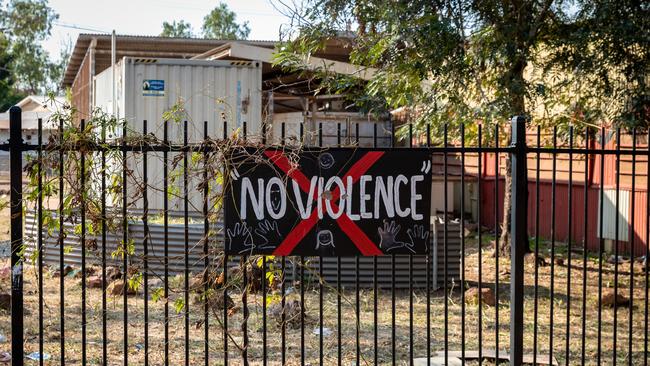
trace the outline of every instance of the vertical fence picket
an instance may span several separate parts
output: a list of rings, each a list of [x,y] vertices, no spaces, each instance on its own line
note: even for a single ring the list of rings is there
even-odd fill
[[[80,193],[82,197],[81,202],[80,215],[81,213],[81,233],[80,238],[81,260],[81,339],[82,347],[81,351],[82,365],[85,365],[87,361],[87,351],[86,347],[87,339],[87,326],[86,321],[87,317],[86,310],[86,241],[86,199],[85,195],[86,189],[85,185],[86,181],[86,166],[85,153],[82,148],[80,151],[80,169],[79,173],[80,179]],[[85,120],[82,118],[80,125],[80,130],[81,136],[85,136]]]
[[[557,126],[553,126],[553,166],[551,169],[552,176],[551,177],[551,260],[551,280],[550,291],[549,314],[548,349],[548,355],[549,359],[553,359],[553,325],[555,318],[555,311],[553,310],[555,306],[555,242],[557,234],[555,224],[555,212],[557,204],[556,205],[557,195],[556,197],[557,186]]]
[[[37,188],[38,190],[37,209],[38,221],[37,247],[38,255],[38,300],[39,308],[38,312],[39,332],[39,354],[43,355],[44,349],[44,304],[43,281],[43,252],[44,248],[43,243],[43,143],[42,139],[43,125],[43,120],[39,117],[38,122],[38,184]],[[43,366],[45,360],[41,357],[39,360],[39,365]]]
[[[378,265],[377,256],[373,256],[373,329],[373,360],[375,365],[379,364],[378,363],[378,355],[379,351],[378,342],[378,331],[379,333],[378,324],[378,300],[379,296],[378,275]],[[373,133],[372,138],[373,148],[377,148],[377,124],[373,122]],[[339,329],[340,327],[340,320],[339,322]],[[339,346],[340,344],[340,338],[339,340]],[[338,301],[340,304],[340,299]],[[340,283],[340,279],[338,282]]]
[[[21,255],[23,247],[23,231],[22,172],[22,110],[15,106],[10,109],[10,138],[9,142],[10,148],[10,209],[11,219],[10,223],[11,239],[11,256],[10,260],[11,268],[11,331],[12,343],[11,348],[13,357],[12,366],[23,365],[24,345],[24,328],[23,319],[24,315],[23,304],[23,265]]]
[[[581,350],[581,363],[584,364],[586,359],[586,337],[587,303],[586,299],[587,295],[587,263],[588,255],[587,238],[589,225],[588,224],[588,219],[589,207],[588,203],[589,191],[589,166],[590,156],[587,152],[585,156],[584,188],[583,223],[583,241],[582,258],[583,262],[582,287],[582,315]],[[590,132],[589,128],[586,128],[585,137],[585,149],[589,149],[590,145]]]
[[[355,303],[356,319],[355,317],[356,325],[356,365],[360,364],[361,356],[361,345],[360,341],[361,327],[361,314],[360,291],[360,257],[356,255],[355,260]],[[360,142],[359,135],[359,123],[355,123],[355,146],[359,146]],[[349,117],[348,119],[348,126],[349,124]]]
[[[169,291],[169,211],[168,202],[169,191],[168,180],[169,176],[168,157],[169,146],[168,131],[168,121],[163,121],[163,143],[164,147],[163,154],[163,223],[164,227],[163,238],[164,274],[164,295],[165,299],[164,306],[164,362],[165,366],[169,366]]]
[[[60,361],[62,366],[65,366],[65,290],[64,273],[65,265],[64,224],[64,146],[63,148],[64,142],[63,132],[64,122],[62,118],[59,122],[59,159],[58,164],[59,170],[58,174],[59,192],[58,216],[59,220],[58,242],[59,248],[59,281],[60,309]]]
[[[148,217],[149,204],[148,195],[148,155],[147,150],[148,146],[145,145],[142,154],[142,167],[143,173],[142,177],[143,181],[142,189],[143,205],[143,211],[142,220],[144,233],[142,242],[143,246],[143,290],[144,306],[143,310],[144,320],[144,364],[149,365],[149,279],[149,250],[148,252],[150,236]],[[143,135],[146,139],[148,133],[147,128],[147,120],[143,120]]]
[[[619,213],[620,203],[620,147],[621,143],[620,134],[620,128],[616,128],[616,149],[615,162],[616,166],[615,185],[615,212]],[[619,275],[618,271],[619,267],[619,220],[617,215],[614,222],[615,228],[614,253],[614,293],[617,297],[619,286]],[[616,365],[617,361],[617,344],[618,336],[617,338],[618,326],[618,301],[614,301],[613,320],[613,340],[612,353],[613,365]]]
[[[397,340],[396,335],[396,290],[395,281],[391,281],[391,343],[392,366],[396,365],[396,344]],[[391,255],[391,272],[392,278],[396,278],[396,256],[393,252]],[[395,147],[395,124],[391,121],[390,147],[393,148]]]
[[[534,286],[533,322],[533,364],[537,364],[538,342],[538,314],[539,292],[539,268],[538,264],[540,239],[540,200],[540,158],[541,156],[539,151],[541,136],[540,126],[538,124],[536,134],[536,145],[538,150],[536,154],[536,170],[535,189],[536,193],[535,224],[535,247],[534,251],[535,255]]]
[[[188,152],[188,122],[186,119],[183,123],[183,143],[182,147],[183,169],[183,209],[184,219],[183,223],[184,235],[184,306],[183,311],[185,331],[184,336],[185,366],[190,366],[190,328],[189,289],[189,216],[189,182],[188,171],[189,167]]]
[[[299,256],[299,275],[300,297],[300,365],[303,366],[305,365],[305,309],[304,276],[304,271],[305,261],[303,256]],[[305,142],[304,135],[304,124],[300,122],[300,130],[299,132],[301,145]],[[294,280],[295,283],[295,277]]]
[[[281,328],[281,363],[282,365],[286,364],[286,296],[287,292],[286,285],[286,257],[281,257],[281,307],[282,311],[280,324]],[[286,126],[284,122],[281,125],[281,140],[280,142],[281,146],[285,146],[286,130]],[[262,127],[262,144],[266,146],[266,123]],[[299,138],[298,144],[302,146],[302,131]],[[303,128],[301,124],[301,132]]]
[[[477,166],[478,164],[477,197],[477,201],[481,203],[482,191],[482,185],[481,183],[483,174],[482,169],[483,152],[482,149],[482,124],[478,124],[477,138],[478,158]],[[478,231],[477,235],[478,245],[478,290],[482,291],[483,282],[482,281],[482,267],[483,263],[482,250],[482,232],[481,228],[482,218],[482,212],[479,208],[478,212],[477,223]],[[479,365],[482,365],[483,351],[483,339],[482,296],[478,296],[478,359]]]
[[[122,257],[123,261],[122,282],[123,308],[123,366],[129,366],[128,356],[129,352],[128,331],[128,290],[127,292],[129,270],[128,265],[129,240],[128,231],[128,214],[127,210],[128,194],[128,190],[127,173],[128,169],[127,162],[127,121],[124,119],[122,129],[122,140],[121,144],[122,152],[122,234]]]
[[[409,265],[408,279],[409,283],[409,365],[413,365],[414,359],[414,337],[413,316],[414,318],[413,307],[413,255],[410,254],[408,255]],[[413,124],[409,122],[408,126],[409,130],[408,135],[409,140],[408,143],[409,148],[413,148]]]
[[[500,274],[499,270],[500,244],[500,231],[508,228],[501,228],[499,224],[499,204],[498,206],[499,198],[500,165],[500,155],[498,151],[499,147],[499,124],[495,125],[494,133],[495,147],[497,151],[495,154],[494,166],[495,170],[494,193],[495,200],[494,211],[495,220],[494,225],[495,229],[494,252],[495,253],[494,258],[495,263],[494,278],[495,278],[494,287],[495,300],[496,304],[494,308],[495,314],[495,358],[499,360],[499,336],[500,332],[499,323],[499,299],[500,295],[499,286],[499,278]]]
[[[526,121],[524,117],[518,116],[512,119],[511,146],[515,149],[511,155],[511,197],[512,201],[510,234],[511,240],[511,251],[510,310],[510,365],[519,366],[523,361],[524,315],[524,257],[528,247],[527,223],[528,195],[526,141]]]
[[[645,259],[644,263],[645,283],[644,306],[644,354],[643,358],[644,366],[648,366],[648,359],[650,355],[649,348],[649,334],[650,322],[649,313],[650,275],[650,222],[650,218],[646,217],[645,234],[646,242],[644,243],[645,247]],[[648,143],[646,159],[646,170],[647,174],[646,179],[646,212],[650,214],[650,130],[647,135],[647,139]]]
[[[107,298],[106,290],[107,288],[107,282],[106,278],[107,274],[106,268],[107,264],[106,257],[107,252],[106,248],[107,244],[107,225],[106,184],[106,172],[107,168],[106,161],[106,125],[101,125],[101,144],[103,145],[100,153],[101,155],[101,198],[101,243],[102,247],[101,252],[101,263],[102,271],[101,288],[102,292],[101,297],[102,325],[102,363],[107,366],[108,362],[108,321]]]
[[[324,329],[324,320],[323,297],[324,282],[323,278],[324,274],[323,269],[323,257],[319,255],[318,278],[319,302],[319,365],[323,365],[324,357]],[[320,121],[318,131],[318,147],[321,148],[323,147],[323,123]]]
[[[635,240],[634,235],[630,238],[630,273],[629,298],[630,300],[628,316],[628,365],[632,366],[634,358],[633,355],[633,344],[632,340],[633,326],[634,298],[634,281],[635,245]],[[637,131],[635,127],[632,132],[633,145],[632,150],[632,174],[631,192],[632,196],[631,205],[631,227],[635,229],[635,203],[636,199],[635,195],[636,189],[636,163]]]
[[[466,345],[466,329],[465,324],[466,320],[465,311],[466,313],[465,298],[466,281],[465,276],[465,230],[465,148],[465,126],[462,122],[460,125],[460,135],[461,147],[460,158],[461,170],[460,174],[461,184],[460,213],[460,229],[461,235],[460,264],[461,308],[461,364],[465,365]],[[429,255],[427,255],[427,280],[429,276],[429,264],[428,266]],[[427,352],[427,359],[429,360],[430,358],[429,352]],[[427,324],[427,328],[431,325]],[[427,300],[427,306],[429,305]],[[428,360],[428,366],[430,363]]]
[[[228,320],[228,306],[223,306],[223,335],[222,333],[223,340],[223,362],[224,366],[228,366],[229,361],[228,350],[229,343]],[[228,292],[228,265],[229,257],[225,250],[225,242],[224,244],[223,271],[224,276],[223,287],[223,299],[224,305],[229,297]],[[227,140],[227,122],[223,120],[222,129],[222,138],[224,142]],[[263,131],[262,138],[265,143],[266,137],[265,129],[266,127],[266,123],[262,127]],[[222,177],[227,177],[227,172],[223,166]],[[224,223],[226,220],[225,213],[224,215]]]
[[[204,121],[203,128],[203,140],[202,144],[203,156],[203,179],[202,183],[203,187],[202,193],[203,197],[203,216],[204,220],[203,254],[204,263],[203,280],[203,308],[204,346],[204,365],[208,366],[210,362],[209,349],[209,305],[210,285],[214,283],[209,276],[210,267],[209,248],[211,232],[209,218],[209,190],[210,186],[208,182],[209,156],[208,147],[208,121]],[[224,296],[224,308],[227,308]]]
[[[602,292],[603,278],[602,274],[603,268],[603,253],[604,249],[603,228],[603,221],[604,189],[604,182],[605,150],[606,142],[605,129],[604,126],[601,130],[601,137],[600,141],[601,145],[600,158],[600,179],[599,183],[600,187],[599,207],[598,211],[599,223],[598,230],[599,234],[598,263],[598,304],[597,327],[597,364],[601,364],[602,338]]]
[[[427,250],[425,263],[426,267],[426,279],[425,283],[426,293],[426,313],[425,311],[426,319],[426,348],[427,366],[431,366],[431,293],[435,284],[431,284],[433,257],[433,251],[432,249],[434,241],[433,236],[437,234],[434,231],[431,235],[429,244]],[[431,148],[431,123],[426,123],[426,147]],[[432,155],[428,157],[432,160]]]
[[[572,234],[572,202],[573,194],[572,196],[573,186],[573,157],[572,153],[573,145],[573,126],[570,126],[569,131],[569,152],[568,156],[569,166],[568,191],[568,221],[567,256],[567,298],[566,307],[567,307],[565,331],[565,362],[566,366],[569,366],[570,352],[570,331],[571,309],[571,284]]]
[[[337,331],[337,365],[340,366],[342,365],[342,322],[341,299],[341,258],[340,256],[336,258],[337,264]],[[340,121],[337,125],[337,146],[341,148],[341,124]]]
[[[443,271],[444,307],[444,361],[447,365],[449,361],[449,295],[450,297],[448,286],[448,257],[449,253],[448,248],[448,156],[447,152],[448,142],[448,124],[444,123],[443,140],[443,146],[445,149],[443,153],[443,235]]]

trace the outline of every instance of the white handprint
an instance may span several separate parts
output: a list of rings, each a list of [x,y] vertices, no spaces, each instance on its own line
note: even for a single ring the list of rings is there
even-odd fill
[[[261,239],[260,243],[258,246],[259,249],[263,249],[274,248],[280,245],[282,241],[282,238],[278,227],[278,223],[274,221],[265,220],[258,223],[258,227],[254,231],[257,236]]]
[[[226,231],[228,242],[228,249],[230,250],[234,244],[237,246],[242,245],[246,248],[238,252],[241,253],[252,251],[255,247],[253,240],[251,230],[244,221],[243,223],[236,223],[232,229],[227,229]]]
[[[413,227],[407,230],[407,234],[409,237],[411,243],[407,243],[407,248],[414,253],[416,252],[416,248],[420,248],[423,247],[425,251],[427,251],[428,245],[429,231],[425,229],[425,225],[414,225]]]
[[[400,230],[401,226],[396,224],[394,221],[390,221],[384,220],[384,228],[379,227],[378,231],[380,238],[380,242],[379,246],[387,252],[407,246],[408,244],[395,239]]]

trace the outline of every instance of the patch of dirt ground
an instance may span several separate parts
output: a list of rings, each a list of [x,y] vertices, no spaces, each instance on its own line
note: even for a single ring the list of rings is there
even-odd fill
[[[583,345],[585,349],[585,364],[596,365],[601,351],[601,364],[611,364],[614,357],[614,334],[616,334],[616,361],[640,365],[647,356],[644,351],[647,298],[647,278],[641,263],[620,263],[616,280],[613,265],[603,259],[603,272],[598,271],[599,259],[590,254],[585,263],[581,253],[570,254],[564,244],[556,244],[556,261],[551,265],[548,242],[539,248],[548,265],[536,267],[534,261],[526,261],[525,320],[525,350],[532,353],[535,339],[538,352],[547,355],[552,341],[553,356],[562,364],[581,364]],[[378,362],[384,365],[392,363],[392,322],[395,322],[395,359],[400,366],[408,363],[412,339],[414,357],[426,357],[428,338],[432,356],[444,349],[446,333],[449,350],[460,350],[463,335],[466,350],[509,348],[509,260],[504,258],[494,259],[487,239],[481,250],[474,239],[467,239],[464,274],[468,287],[481,284],[492,288],[497,295],[497,306],[482,306],[480,318],[478,304],[463,304],[460,283],[450,284],[448,298],[442,289],[429,294],[419,289],[413,293],[413,311],[409,312],[410,298],[408,290],[395,293],[395,315],[391,310],[393,306],[390,289],[382,289],[376,294],[370,289],[360,289],[359,343],[361,364],[374,364],[374,296],[378,296],[377,328]],[[131,365],[144,364],[144,300],[142,294],[128,297],[128,349],[124,349],[123,297],[108,294],[107,299],[107,365],[121,364],[126,351]],[[281,295],[276,288],[268,296],[266,350],[262,348],[264,336],[262,306],[264,299],[259,293],[248,294],[248,357],[253,365],[259,365],[264,351],[272,365],[280,364],[281,329],[269,310]],[[194,293],[189,308],[189,365],[202,364],[205,356],[204,332],[207,324],[209,339],[207,346],[211,364],[223,364],[222,312],[210,313],[208,323],[204,323],[203,304]],[[44,350],[58,363],[62,330],[60,316],[61,294],[59,290],[60,280],[48,267],[43,274],[43,324]],[[81,364],[81,281],[70,275],[63,279],[65,320],[64,344],[67,364]],[[184,363],[185,341],[185,320],[183,311],[177,312],[174,306],[183,295],[183,277],[177,276],[171,279],[169,334],[169,365],[178,365]],[[38,351],[39,331],[39,296],[37,267],[27,265],[25,271],[25,353]],[[306,364],[319,364],[320,337],[314,332],[319,323],[319,293],[317,284],[305,282],[304,358]],[[87,357],[89,364],[102,365],[102,290],[93,288],[87,290],[86,308],[87,322]],[[344,364],[356,363],[356,301],[354,288],[342,291],[341,324],[341,351]],[[336,364],[338,353],[337,292],[328,287],[323,293],[324,339],[322,349],[324,364]],[[149,362],[153,365],[162,365],[164,354],[164,299],[149,299]],[[230,364],[242,364],[243,322],[242,295],[238,285],[233,285],[229,292],[236,306],[228,318]],[[613,308],[604,307],[599,311],[598,284],[611,289],[617,281],[620,292],[629,298],[632,274],[634,286],[632,306],[619,307],[615,323]],[[301,357],[301,328],[299,320],[286,328],[286,364],[299,365]],[[9,311],[0,310],[0,333],[10,339],[0,345],[0,351],[10,351],[11,320]],[[9,273],[2,271],[1,291],[9,292]],[[287,303],[300,298],[295,289],[287,298]],[[477,270],[481,254],[481,277]],[[427,300],[430,316],[427,328]],[[627,352],[631,343],[632,353]]]

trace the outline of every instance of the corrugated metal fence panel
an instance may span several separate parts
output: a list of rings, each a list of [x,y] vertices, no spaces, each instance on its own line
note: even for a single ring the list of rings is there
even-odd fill
[[[177,274],[184,271],[185,246],[183,225],[174,224],[168,226],[168,234],[169,270],[171,274]],[[151,275],[162,276],[164,272],[164,227],[161,225],[149,224],[150,238],[148,263]],[[189,259],[190,271],[195,272],[203,270],[203,224],[191,224],[188,231]],[[65,263],[78,267],[81,263],[81,249],[79,236],[74,235],[74,225],[70,223],[65,223],[66,236],[65,241]],[[130,257],[130,265],[141,267],[143,262],[143,249],[144,227],[141,223],[130,223],[129,228],[129,236],[134,242],[136,254]],[[58,244],[58,230],[50,235],[44,234],[44,263],[53,266],[58,266],[60,258],[60,252]],[[25,237],[27,246],[26,251],[28,257],[33,253],[38,231],[34,213],[27,213],[26,218]],[[122,266],[121,258],[113,258],[111,254],[116,251],[122,240],[122,232],[114,232],[107,235],[107,265]],[[87,265],[101,264],[101,234],[92,236],[88,235],[86,240],[96,240],[97,249],[87,251]],[[217,235],[217,242],[223,242],[222,236]],[[220,232],[217,227],[216,232]]]
[[[380,288],[389,288],[395,283],[396,288],[409,288],[409,256],[396,256],[396,269],[393,277],[391,256],[377,257],[377,280]],[[184,227],[181,223],[168,226],[169,271],[172,276],[183,272],[185,254]],[[460,277],[460,226],[458,222],[450,222],[447,229],[447,270],[449,282],[457,282]],[[164,227],[160,225],[150,224],[149,269],[152,276],[162,276],[164,272],[164,254],[163,243]],[[436,236],[432,243],[436,250],[433,261],[431,285],[442,286],[444,273],[444,226],[440,218],[434,220],[432,226]],[[189,228],[189,264],[191,272],[199,272],[204,269],[203,244],[203,224],[191,224]],[[65,228],[68,235],[65,240],[66,250],[65,263],[78,267],[81,263],[81,248],[78,236],[74,235],[74,224],[66,223]],[[144,237],[144,226],[140,223],[130,223],[129,234],[135,245],[135,255],[130,258],[130,265],[142,268],[142,241]],[[50,235],[44,235],[44,264],[58,267],[60,257],[57,239],[58,233],[54,232]],[[354,286],[356,282],[356,257],[341,257],[341,286]],[[359,257],[360,270],[359,281],[361,287],[370,287],[374,286],[373,257]],[[413,288],[422,288],[426,286],[426,256],[413,256]],[[25,232],[26,251],[28,258],[34,251],[37,232],[37,225],[34,213],[27,213]],[[107,236],[107,265],[122,266],[121,258],[112,258],[111,254],[116,250],[122,239],[121,233],[113,233]],[[337,258],[323,257],[323,274],[325,282],[335,285],[337,281]],[[87,251],[87,265],[101,265],[101,236],[89,236],[88,240],[96,240],[98,249]],[[288,282],[297,279],[298,267],[298,258],[287,258],[286,275]],[[319,265],[319,257],[307,257],[308,270],[304,271],[307,278],[310,273],[318,273]],[[216,243],[223,243],[220,223],[213,228],[217,232]],[[231,256],[229,262],[229,268],[238,266],[239,256]],[[217,244],[216,250],[220,250],[221,245]]]
[[[442,286],[444,282],[445,254],[446,254],[447,270],[447,278],[448,282],[453,282],[458,283],[460,278],[461,246],[461,239],[460,222],[452,220],[447,223],[447,240],[445,246],[445,228],[443,219],[439,216],[432,219],[433,231],[437,234],[433,236],[433,246],[435,249],[433,253],[433,272],[435,277],[434,281],[438,286]]]

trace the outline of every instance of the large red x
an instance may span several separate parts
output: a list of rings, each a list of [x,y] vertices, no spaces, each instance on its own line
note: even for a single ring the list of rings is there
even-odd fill
[[[336,221],[345,234],[350,238],[364,256],[369,256],[382,255],[383,253],[361,229],[344,213],[343,213]],[[318,221],[317,208],[312,211],[308,219],[300,221],[294,228],[285,238],[281,244],[274,250],[273,254],[279,256],[285,256],[290,255],[293,250],[298,244],[309,232]],[[310,181],[298,168],[293,167],[285,155],[280,150],[268,150],[264,152],[271,162],[272,162],[292,179],[296,181],[301,190],[309,194],[310,188]],[[359,179],[384,153],[380,151],[372,151],[366,153],[363,157],[353,164],[343,178],[343,182],[345,182],[350,176],[355,184]],[[341,192],[337,185],[330,199],[330,204],[333,211],[338,211],[338,206],[335,202],[339,200]],[[315,191],[314,194],[314,199],[320,199]]]

